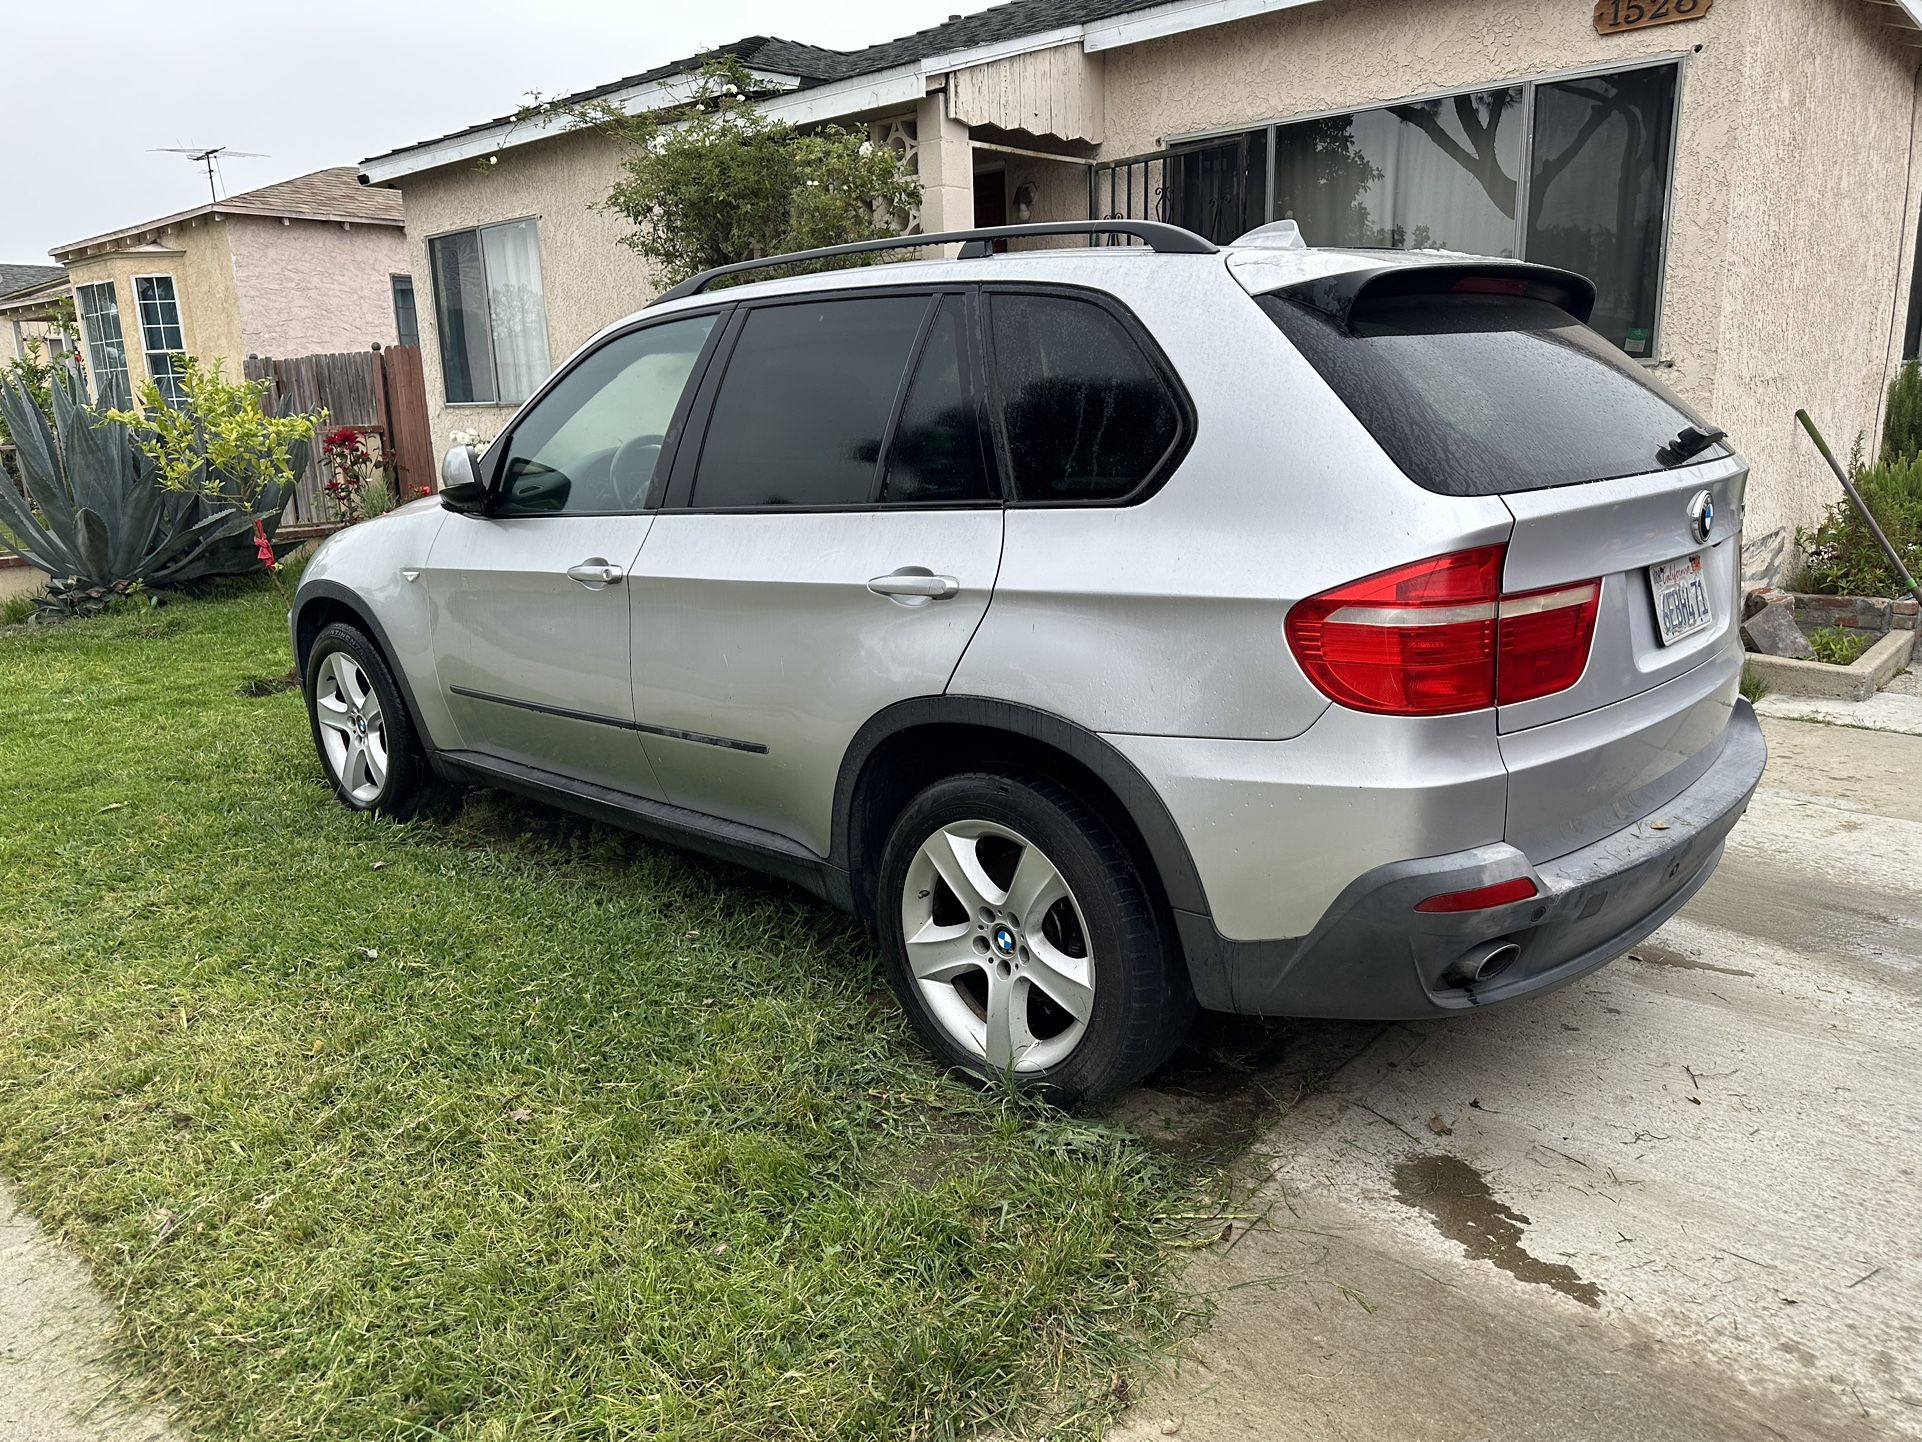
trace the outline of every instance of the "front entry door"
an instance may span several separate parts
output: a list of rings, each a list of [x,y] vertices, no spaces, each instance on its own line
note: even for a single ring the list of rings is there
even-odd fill
[[[435,540],[424,579],[431,590],[436,661],[448,705],[466,748],[636,794],[661,799],[634,723],[629,677],[630,609],[623,587],[653,517],[538,517],[450,517]]]
[[[743,306],[724,350],[699,457],[676,465],[669,503],[650,532],[630,582],[635,710],[669,802],[769,830],[828,854],[834,786],[849,743],[868,718],[895,701],[942,693],[989,603],[1000,560],[1003,518],[981,441],[967,292],[788,298]]]
[[[620,333],[577,359],[495,444],[490,515],[453,515],[437,536],[427,569],[439,679],[465,748],[645,798],[663,799],[635,719],[630,675],[631,623],[628,579],[654,520],[652,485],[674,451],[690,381],[704,363],[718,314],[677,317]]]

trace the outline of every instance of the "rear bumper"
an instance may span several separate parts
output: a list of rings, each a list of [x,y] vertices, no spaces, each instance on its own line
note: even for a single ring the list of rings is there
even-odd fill
[[[1222,937],[1207,916],[1176,914],[1199,1001],[1212,1009],[1258,1014],[1380,1019],[1411,1019],[1468,1010],[1566,984],[1605,963],[1650,933],[1681,908],[1712,874],[1727,835],[1746,808],[1765,766],[1766,745],[1751,706],[1738,700],[1714,762],[1684,791],[1640,821],[1538,867],[1507,842],[1377,867],[1347,886],[1308,936],[1285,941],[1235,941]],[[1455,915],[1417,913],[1414,905],[1433,895],[1485,886],[1521,874],[1533,877],[1539,894],[1508,906]],[[1450,974],[1465,951],[1498,940],[1515,944],[1519,955],[1499,975],[1466,985]]]

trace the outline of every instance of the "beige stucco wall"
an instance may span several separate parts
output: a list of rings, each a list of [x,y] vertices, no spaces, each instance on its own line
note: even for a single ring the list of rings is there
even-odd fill
[[[1791,419],[1796,405],[1811,405],[1843,441],[1876,423],[1877,397],[1889,371],[1889,324],[1908,285],[1899,257],[1916,224],[1908,179],[1915,58],[1880,28],[1876,7],[1853,0],[1720,0],[1703,20],[1610,36],[1596,34],[1587,0],[1323,0],[1297,9],[1104,53],[1107,154],[1138,153],[1193,134],[1643,58],[1684,55],[1679,140],[1659,354],[1664,378],[1733,434],[1753,465],[1748,531],[1754,572],[1779,562],[1795,525],[1813,519],[1835,490]]]
[[[230,217],[225,223],[238,304],[239,354],[279,357],[368,349],[372,344],[391,345],[396,339],[390,276],[409,271],[407,242],[400,226],[276,219],[261,217]]]
[[[115,251],[67,261],[68,274],[75,287],[110,281],[114,283],[131,384],[137,389],[148,378],[133,284],[135,276],[165,274],[173,277],[180,310],[183,338],[188,352],[207,360],[225,360],[224,374],[237,378],[244,353],[234,293],[232,268],[225,223],[202,217],[166,231],[157,242],[134,250]]]
[[[472,428],[491,438],[512,415],[515,407],[446,404],[427,244],[428,238],[451,230],[532,216],[536,218],[551,360],[556,366],[599,328],[645,305],[659,290],[646,264],[619,240],[628,228],[621,218],[596,208],[619,175],[619,145],[598,133],[573,133],[500,152],[495,164],[464,162],[405,178],[408,266],[415,278],[430,423],[437,447],[445,448],[450,430]]]

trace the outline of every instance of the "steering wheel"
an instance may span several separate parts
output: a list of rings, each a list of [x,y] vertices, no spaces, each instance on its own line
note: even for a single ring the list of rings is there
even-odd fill
[[[633,438],[621,445],[610,461],[610,482],[623,509],[638,510],[643,506],[663,447],[664,437],[660,435],[645,435]]]

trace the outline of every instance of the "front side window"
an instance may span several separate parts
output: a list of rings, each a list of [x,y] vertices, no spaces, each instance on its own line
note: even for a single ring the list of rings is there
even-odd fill
[[[1115,314],[1089,301],[1056,295],[1001,293],[991,296],[990,323],[998,402],[1010,476],[1019,501],[1058,503],[1116,501],[1136,490],[1154,474],[1180,438],[1181,414],[1167,384]]]
[[[882,448],[909,363],[929,313],[932,298],[924,295],[821,300],[758,307],[748,313],[715,400],[690,499],[695,508],[862,505],[873,502]]]
[[[126,408],[131,405],[131,391],[115,290],[112,282],[76,286],[76,307],[87,348],[95,401],[103,407]]]
[[[535,220],[526,219],[430,238],[429,249],[446,398],[449,403],[519,404],[535,391],[550,369],[540,258]]]
[[[1598,285],[1593,327],[1632,357],[1653,358],[1673,166],[1673,133],[1681,70],[1672,62],[1565,80],[1528,81],[1266,127],[1238,138],[1272,137],[1273,183],[1268,216],[1296,221],[1310,246],[1444,250],[1527,260],[1577,271]],[[1208,216],[1186,204],[1178,217],[1191,227]],[[1210,192],[1190,185],[1198,199]]]
[[[139,316],[143,351],[148,372],[168,406],[178,406],[184,398],[179,378],[185,349],[177,294],[173,278],[167,275],[135,276],[134,285]]]
[[[622,514],[643,510],[676,409],[716,319],[709,314],[665,323],[619,336],[585,358],[555,384],[512,430],[503,466],[498,511],[502,514]]]

